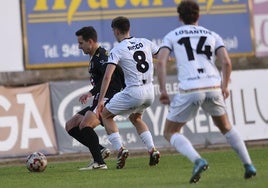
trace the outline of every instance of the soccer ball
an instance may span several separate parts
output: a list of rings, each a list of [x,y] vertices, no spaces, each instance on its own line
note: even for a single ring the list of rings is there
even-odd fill
[[[47,165],[47,159],[45,155],[43,153],[39,152],[35,152],[31,154],[27,157],[26,164],[27,169],[31,172],[42,172],[46,169]]]

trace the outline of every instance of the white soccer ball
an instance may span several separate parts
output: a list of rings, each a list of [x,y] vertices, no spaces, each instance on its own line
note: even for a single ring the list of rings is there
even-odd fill
[[[46,169],[47,165],[47,159],[45,155],[43,153],[39,152],[35,152],[31,154],[27,157],[26,164],[27,169],[31,172],[42,172]]]

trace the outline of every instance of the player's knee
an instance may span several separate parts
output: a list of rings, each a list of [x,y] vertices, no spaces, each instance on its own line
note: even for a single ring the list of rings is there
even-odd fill
[[[131,122],[133,124],[135,124],[135,120],[132,114],[129,116],[130,123]]]
[[[86,122],[81,122],[79,125],[79,129],[81,130],[86,127],[88,127],[93,128],[93,129],[99,125],[100,125],[101,121],[100,123],[99,119],[95,118],[97,119],[92,119],[92,120],[85,123]]]
[[[131,123],[135,125],[136,123],[137,122],[141,120],[141,116],[138,114],[133,114],[135,113],[131,114],[129,117],[129,121],[130,119]]]
[[[113,114],[105,108],[104,108],[101,114],[102,121],[103,120],[107,119],[111,119],[116,116]]]
[[[77,114],[74,116],[65,123],[65,130],[68,132],[75,127],[77,127],[81,121],[81,120],[83,116],[82,116],[78,114]]]
[[[181,129],[181,127],[179,126],[171,125],[167,123],[165,126],[163,133],[164,138],[169,142],[173,134],[178,133],[180,133]]]
[[[169,142],[170,140],[170,136],[171,138],[170,134],[171,135],[169,131],[168,130],[164,130],[164,131],[163,135],[165,139]]]

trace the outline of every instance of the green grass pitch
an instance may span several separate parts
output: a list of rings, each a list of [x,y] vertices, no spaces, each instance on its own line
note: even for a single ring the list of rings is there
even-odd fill
[[[25,164],[5,165],[0,165],[0,188],[7,188],[81,188],[157,188],[186,188],[190,187],[203,188],[224,188],[228,187],[233,188],[267,188],[268,184],[268,147],[256,148],[257,147],[248,149],[257,170],[257,176],[248,180],[243,179],[244,169],[236,154],[230,149],[211,151],[200,151],[202,157],[206,158],[209,163],[209,169],[202,174],[200,181],[196,184],[189,184],[189,180],[191,175],[193,164],[182,155],[172,152],[171,153],[165,152],[161,155],[160,163],[153,168],[148,165],[149,156],[131,156],[127,159],[125,168],[116,170],[115,165],[116,161],[114,156],[110,157],[106,162],[108,166],[109,170],[78,171],[79,168],[87,165],[88,161],[84,159],[76,161],[71,160],[67,161],[48,161],[47,169],[41,173],[31,173],[26,169]]]

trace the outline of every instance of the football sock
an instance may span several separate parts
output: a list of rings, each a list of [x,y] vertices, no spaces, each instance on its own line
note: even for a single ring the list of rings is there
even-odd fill
[[[99,145],[99,139],[96,133],[93,128],[89,127],[84,127],[86,128],[81,129],[81,133],[85,142],[86,145],[89,149],[95,162],[98,162],[100,164],[105,164],[103,159],[102,158]]]
[[[150,152],[155,146],[154,145],[153,139],[150,131],[145,131],[139,135],[142,141],[146,146],[148,151]]]
[[[119,132],[114,132],[116,133],[113,133],[109,135],[108,134],[108,139],[111,143],[113,147],[116,151],[119,151],[122,146],[123,148],[123,145]]]
[[[244,164],[251,164],[252,162],[248,153],[248,151],[244,142],[237,131],[233,126],[232,129],[224,135],[226,136],[227,141],[235,151],[238,155]]]
[[[178,133],[174,133],[171,137],[170,142],[173,147],[175,147],[175,149],[183,155],[187,157],[190,161],[194,163],[196,159],[197,159],[201,158],[197,151],[194,148],[188,139],[183,135]]]
[[[69,130],[68,134],[74,138],[78,141],[85,146],[86,146],[85,140],[84,142],[81,132],[81,131],[78,126],[76,127],[75,127],[70,130]],[[101,150],[104,148],[103,146],[99,144],[100,151]]]
[[[76,127],[75,127],[68,131],[68,134],[84,145],[86,145],[83,143],[83,139],[82,139],[80,130],[78,126]]]
[[[103,147],[100,143],[99,146],[100,150],[104,149],[104,145]]]

